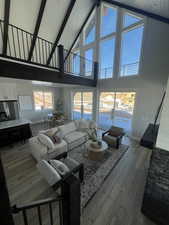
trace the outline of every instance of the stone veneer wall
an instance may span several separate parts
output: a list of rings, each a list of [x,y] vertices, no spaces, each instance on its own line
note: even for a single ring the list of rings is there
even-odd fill
[[[160,149],[154,149],[152,153],[149,170],[148,173],[147,182],[145,187],[145,191],[143,199],[142,210],[143,213],[154,221],[158,224],[163,225],[169,225],[169,151],[167,151]]]

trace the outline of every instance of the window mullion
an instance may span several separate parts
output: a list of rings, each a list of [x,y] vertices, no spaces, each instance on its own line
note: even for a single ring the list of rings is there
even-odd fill
[[[137,23],[131,25],[124,28],[122,28],[122,32],[127,32],[131,30],[135,29],[143,25],[144,25],[144,21],[142,20]]]
[[[114,65],[113,72],[114,78],[118,78],[119,74],[120,63],[121,51],[121,41],[122,25],[123,18],[122,9],[120,8],[118,8],[117,21],[117,31],[115,46],[115,50]]]

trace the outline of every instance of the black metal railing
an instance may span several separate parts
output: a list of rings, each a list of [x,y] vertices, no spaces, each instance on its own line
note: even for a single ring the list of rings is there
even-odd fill
[[[73,75],[78,76],[82,76],[82,77],[94,79],[95,62],[87,59],[77,54],[70,52],[67,50],[63,49],[63,58],[60,59],[60,53],[59,46],[56,46],[55,52],[54,52],[49,64],[48,65],[48,60],[54,44],[40,37],[37,37],[31,58],[30,56],[30,51],[33,39],[33,34],[15,26],[9,23],[8,28],[7,52],[3,57],[6,57],[17,60],[31,63],[60,70],[60,65],[62,65],[61,61],[63,60],[63,72]],[[0,19],[0,55],[2,56],[4,21]]]
[[[64,49],[65,62],[64,66],[65,72],[67,72],[73,74],[77,76],[82,76],[84,77],[93,79],[94,75],[94,61],[92,61],[83,57],[78,54],[71,52],[70,52],[68,57],[66,57],[69,51]]]
[[[27,225],[36,224],[43,225],[41,224],[56,225],[62,225],[63,223],[63,221],[62,216],[63,218],[62,209],[62,202],[63,198],[61,197],[55,197],[57,198],[52,198],[46,199],[39,201],[33,202],[30,204],[20,206],[16,206],[12,207],[12,212],[14,215],[14,217],[15,225],[21,225],[19,224]]]
[[[104,68],[100,70],[100,74],[99,78],[101,79],[105,79],[112,78],[113,74],[113,67],[107,67],[109,68]]]

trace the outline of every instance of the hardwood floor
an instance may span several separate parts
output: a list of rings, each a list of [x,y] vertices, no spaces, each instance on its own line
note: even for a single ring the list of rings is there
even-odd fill
[[[131,141],[127,138],[123,141],[129,143],[130,148],[106,180],[100,189],[82,212],[81,221],[81,225],[154,225],[154,223],[145,217],[140,211],[144,189],[145,182],[151,151],[145,148],[139,146],[137,142]],[[22,204],[55,195],[54,191],[52,190],[38,172],[36,168],[36,163],[29,153],[27,148],[23,149],[23,145],[19,144],[12,149],[4,149],[2,152],[2,158],[4,166],[7,182],[10,197],[11,205],[18,204]]]

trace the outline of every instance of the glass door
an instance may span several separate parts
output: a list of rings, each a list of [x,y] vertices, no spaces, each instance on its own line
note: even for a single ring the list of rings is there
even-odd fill
[[[73,103],[73,107],[72,116],[73,120],[77,120],[83,118],[87,120],[91,120],[93,117],[93,92],[77,92],[74,94]]]
[[[126,132],[130,132],[132,128],[132,120],[134,108],[135,100],[135,92],[116,92],[115,99],[115,106],[113,114],[113,124],[116,126],[124,128]]]
[[[112,125],[113,121],[112,118],[113,120],[112,114],[114,110],[115,98],[115,93],[113,92],[101,92],[100,96],[99,113],[99,121],[98,123],[99,127],[105,130],[109,129]]]
[[[93,114],[92,116],[93,112],[93,93],[91,92],[84,92],[82,93],[83,101],[83,105],[82,103],[83,107],[83,118],[88,120],[92,120]]]
[[[82,118],[82,96],[81,92],[77,92],[74,94],[73,103],[73,107],[72,116],[73,120],[77,120]]]
[[[132,120],[134,108],[135,101],[135,97],[136,93],[134,92],[101,92],[100,96],[99,113],[99,127],[105,130],[109,129],[112,125],[117,126],[123,128],[126,132],[130,133],[130,132],[132,128]]]

